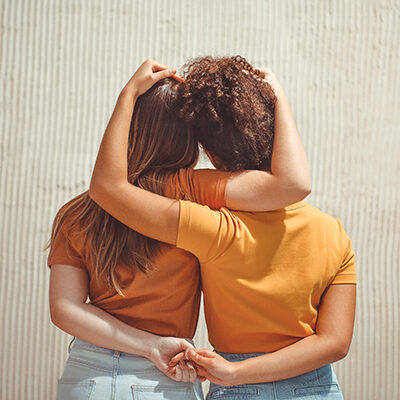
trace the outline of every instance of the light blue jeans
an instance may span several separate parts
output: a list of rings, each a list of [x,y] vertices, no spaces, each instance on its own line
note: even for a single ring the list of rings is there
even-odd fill
[[[224,387],[211,383],[209,392],[207,396],[207,400],[221,399],[226,400],[259,400],[263,399],[286,400],[290,399],[319,400],[344,400],[336,377],[330,364],[302,375],[289,379],[267,383],[241,385],[230,387]],[[261,355],[266,353],[235,354],[216,352],[229,361],[236,362]]]
[[[163,399],[174,400],[202,400],[203,396],[199,380],[194,384],[174,381],[165,376],[162,372],[158,370],[152,362],[145,358],[127,353],[112,350],[100,347],[75,338],[71,342],[69,348],[69,355],[62,376],[58,381],[57,400],[71,400],[75,399],[96,400],[123,400],[159,400]]]

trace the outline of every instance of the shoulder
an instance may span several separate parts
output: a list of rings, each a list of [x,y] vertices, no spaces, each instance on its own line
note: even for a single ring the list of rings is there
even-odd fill
[[[340,254],[344,251],[351,246],[351,241],[347,234],[345,230],[342,222],[340,218],[336,216],[327,213],[314,206],[308,205],[307,204],[306,211],[312,220],[324,227],[325,235],[327,242],[328,247],[332,248],[335,247]]]
[[[336,231],[337,233],[340,226],[341,226],[341,222],[339,218],[335,216],[324,211],[317,207],[307,203],[305,203],[304,212],[306,213],[312,218],[316,221],[324,224],[335,232]]]
[[[78,241],[78,243],[81,241],[83,228],[80,223],[83,212],[87,211],[91,205],[94,207],[98,206],[91,200],[87,191],[86,191],[63,204],[58,210],[55,217],[53,228],[58,227],[57,231],[61,232],[70,242]]]

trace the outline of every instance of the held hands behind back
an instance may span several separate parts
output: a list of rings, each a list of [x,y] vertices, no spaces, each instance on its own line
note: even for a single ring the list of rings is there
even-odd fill
[[[149,343],[150,351],[147,358],[153,362],[158,369],[171,379],[176,381],[191,382],[195,382],[198,378],[197,373],[193,365],[190,361],[185,360],[181,357],[173,366],[169,365],[171,359],[176,357],[177,354],[183,354],[194,347],[189,342],[184,339],[172,337],[156,337],[155,342]]]
[[[216,384],[224,386],[231,386],[240,384],[238,374],[240,363],[229,362],[218,354],[207,349],[197,349],[191,347],[174,356],[169,363],[169,367],[172,368],[177,365],[181,364],[183,360],[187,360],[193,364],[197,373],[197,376],[200,381],[208,380]]]

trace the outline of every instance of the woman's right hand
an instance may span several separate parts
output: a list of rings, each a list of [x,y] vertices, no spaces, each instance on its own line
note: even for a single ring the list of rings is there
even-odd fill
[[[168,365],[171,359],[179,353],[183,353],[190,348],[194,348],[189,342],[184,339],[172,337],[157,337],[151,345],[151,349],[148,357],[156,366],[163,373],[170,378],[176,381],[191,382],[195,382],[197,378],[197,373],[192,363],[183,360],[173,368]]]
[[[171,77],[175,74],[176,70],[175,68],[169,68],[162,64],[150,59],[144,61],[127,83],[122,91],[123,93],[127,93],[138,97],[143,94],[148,90],[158,81],[167,77]]]

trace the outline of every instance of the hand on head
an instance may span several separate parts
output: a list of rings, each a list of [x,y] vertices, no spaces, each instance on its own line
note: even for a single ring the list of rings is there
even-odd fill
[[[182,82],[184,79],[175,75],[177,69],[168,67],[151,59],[147,59],[149,60],[144,61],[131,78],[125,86],[123,91],[131,94],[137,96],[144,94],[148,90],[157,82],[162,79],[166,78],[171,77],[180,82]]]

